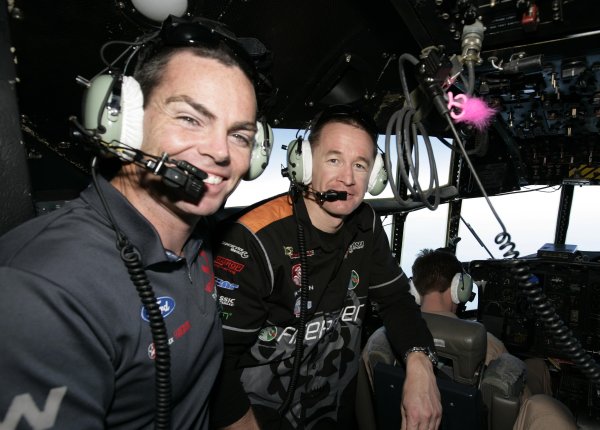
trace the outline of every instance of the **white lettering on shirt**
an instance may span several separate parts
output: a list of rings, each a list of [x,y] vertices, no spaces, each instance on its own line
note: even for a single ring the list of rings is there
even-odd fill
[[[8,409],[4,419],[0,424],[0,430],[12,430],[16,429],[22,417],[27,421],[33,430],[43,430],[53,428],[63,399],[68,387],[64,386],[51,389],[46,400],[43,410],[39,410],[32,397],[29,393],[18,395],[14,397]]]
[[[325,320],[320,320],[314,321],[306,325],[305,336],[305,340],[317,340],[323,337],[324,333],[330,328],[333,322],[332,318]],[[360,310],[365,304],[361,304],[358,306],[348,306],[343,309],[341,313],[341,320],[347,322],[352,322],[357,321]],[[282,331],[277,340],[279,343],[284,337],[288,338],[288,343],[294,343],[297,331],[295,327],[288,326]]]

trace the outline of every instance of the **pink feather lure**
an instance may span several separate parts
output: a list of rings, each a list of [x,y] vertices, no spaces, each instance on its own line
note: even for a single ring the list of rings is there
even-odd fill
[[[476,97],[469,97],[464,94],[458,94],[455,97],[451,91],[447,92],[448,98],[448,108],[450,111],[450,116],[457,122],[463,122],[472,125],[481,131],[488,127],[492,118],[497,113],[496,109],[492,108],[486,104],[486,102]]]

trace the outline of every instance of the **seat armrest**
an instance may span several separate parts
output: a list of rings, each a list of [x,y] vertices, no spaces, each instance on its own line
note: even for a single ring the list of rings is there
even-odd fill
[[[481,391],[484,403],[488,409],[488,428],[491,430],[511,430],[518,415],[521,403],[521,395],[524,389],[526,380],[526,368],[525,363],[516,357],[508,353],[504,353],[494,360],[490,362],[484,374],[481,385]]]

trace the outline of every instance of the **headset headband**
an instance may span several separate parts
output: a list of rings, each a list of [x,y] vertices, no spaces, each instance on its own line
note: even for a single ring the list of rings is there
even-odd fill
[[[163,23],[158,35],[154,49],[150,48],[149,57],[162,46],[177,47],[186,47],[201,46],[210,49],[225,48],[232,56],[255,85],[257,96],[272,93],[272,87],[267,78],[259,71],[261,62],[268,52],[265,46],[258,39],[236,37],[234,33],[223,23],[200,17],[182,18],[170,15]]]
[[[204,18],[195,17],[191,19],[179,18],[171,15],[164,22],[159,33],[160,39],[165,46],[181,47],[190,46],[204,46],[208,48],[217,48],[224,45],[229,49],[236,59],[244,65],[253,74],[257,73],[250,53],[242,43],[243,39],[239,39],[222,23]]]

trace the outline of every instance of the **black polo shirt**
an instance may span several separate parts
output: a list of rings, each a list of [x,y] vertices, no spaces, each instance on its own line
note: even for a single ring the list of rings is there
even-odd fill
[[[9,232],[0,241],[0,293],[3,303],[0,318],[4,348],[0,356],[2,387],[0,391],[0,417],[12,415],[27,429],[25,414],[61,429],[112,429],[153,428],[155,382],[154,349],[147,316],[116,246],[116,237],[95,189],[91,186],[77,199],[49,214],[34,219]],[[222,334],[217,314],[211,251],[205,246],[205,228],[201,225],[185,246],[183,259],[166,251],[152,225],[109,183],[101,178],[100,185],[118,225],[140,252],[144,269],[158,299],[165,322],[170,342],[172,385],[172,426],[179,429],[208,429],[208,395],[217,373],[222,354]]]

